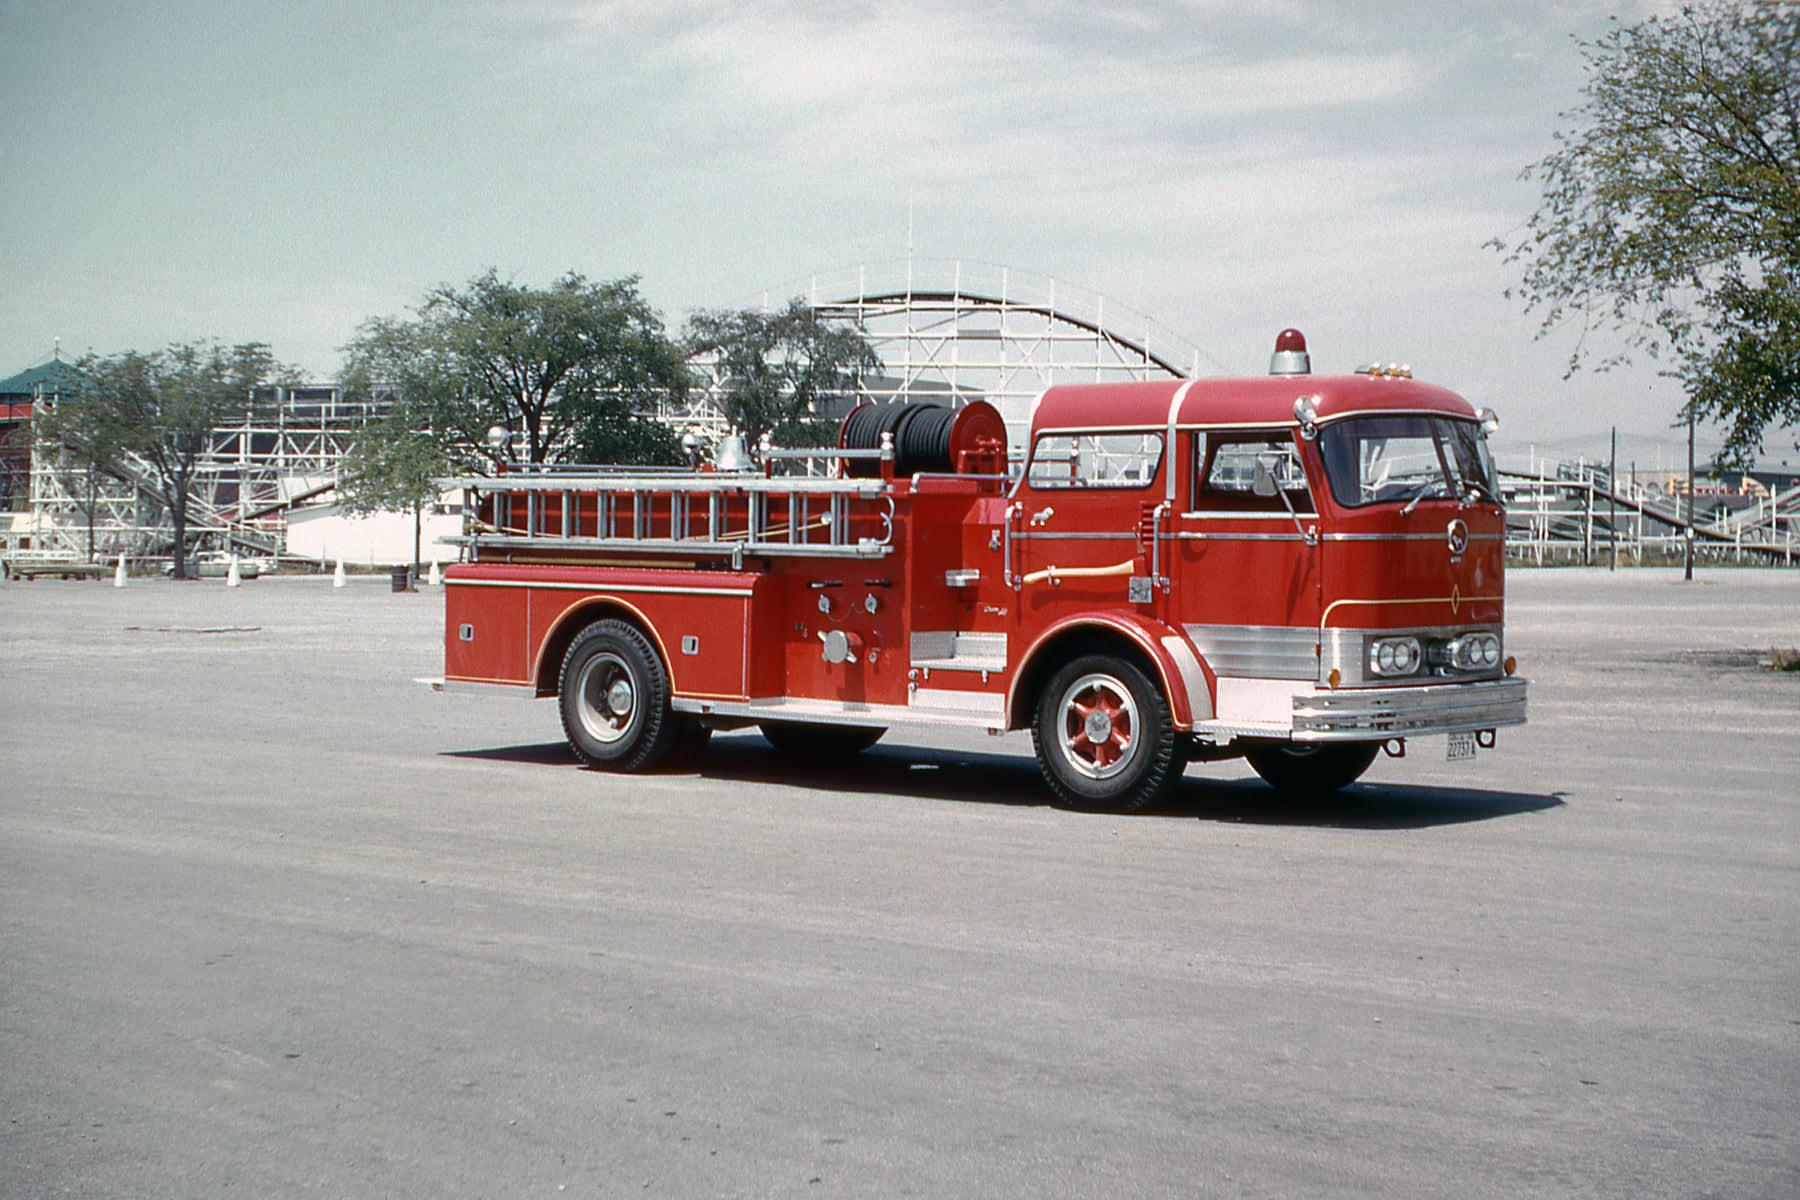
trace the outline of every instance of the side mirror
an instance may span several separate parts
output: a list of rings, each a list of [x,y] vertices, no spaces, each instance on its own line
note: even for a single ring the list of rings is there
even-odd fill
[[[1258,455],[1255,460],[1252,487],[1253,494],[1259,497],[1268,498],[1276,496],[1279,492],[1273,469],[1274,455]]]

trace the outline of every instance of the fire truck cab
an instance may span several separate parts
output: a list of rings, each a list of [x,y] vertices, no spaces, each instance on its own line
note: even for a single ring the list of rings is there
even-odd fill
[[[1357,779],[1381,752],[1423,735],[1449,734],[1451,757],[1468,757],[1525,716],[1526,688],[1504,646],[1504,511],[1484,436],[1492,417],[1395,367],[1330,378],[1309,375],[1303,337],[1282,333],[1269,376],[1050,387],[1033,406],[1023,463],[1008,464],[1005,426],[991,405],[874,404],[851,412],[832,450],[769,452],[759,466],[733,470],[563,469],[466,479],[464,560],[446,576],[446,682],[510,685],[558,699],[570,746],[590,766],[639,771],[701,747],[714,729],[756,724],[776,747],[802,755],[862,750],[892,727],[949,725],[1031,733],[1040,770],[1058,802],[1076,808],[1141,809],[1166,798],[1189,762],[1240,757],[1278,789],[1330,792]]]

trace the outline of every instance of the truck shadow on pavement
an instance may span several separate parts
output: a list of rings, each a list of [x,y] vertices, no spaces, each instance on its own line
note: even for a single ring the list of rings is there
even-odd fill
[[[692,775],[703,781],[764,784],[846,794],[881,794],[957,803],[1049,807],[1050,794],[1030,756],[883,744],[855,756],[807,761],[776,751],[756,735],[716,737],[698,760],[662,770],[661,777]],[[1189,772],[1167,804],[1133,819],[1154,820],[1188,819],[1223,823],[1384,830],[1415,829],[1480,821],[1557,809],[1565,803],[1559,795],[1489,789],[1364,781],[1331,796],[1307,797],[1278,793],[1242,766],[1245,779],[1223,779]],[[443,752],[448,756],[560,768],[577,767],[577,760],[565,742]]]

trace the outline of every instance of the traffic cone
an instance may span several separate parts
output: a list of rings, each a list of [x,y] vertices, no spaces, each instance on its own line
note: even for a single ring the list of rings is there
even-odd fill
[[[438,562],[435,558],[431,563],[427,577],[427,583],[431,586],[440,586],[443,581],[442,573]]]
[[[126,586],[127,575],[125,557],[122,553],[118,557],[117,567],[114,574],[113,587],[122,588]]]
[[[344,566],[341,558],[337,563],[332,578],[332,585],[335,589],[345,587],[346,577]]]
[[[237,556],[233,555],[230,559],[226,579],[226,586],[233,588],[241,586],[241,574]]]

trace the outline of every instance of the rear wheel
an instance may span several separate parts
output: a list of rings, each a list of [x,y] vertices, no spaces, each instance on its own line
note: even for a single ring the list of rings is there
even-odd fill
[[[575,638],[565,656],[559,684],[560,711],[568,742],[587,765],[630,772],[651,768],[668,756],[681,729],[669,705],[669,677],[653,647],[638,629],[619,620],[600,620]]]
[[[1337,791],[1351,784],[1367,770],[1380,751],[1380,743],[1331,743],[1313,745],[1291,744],[1269,744],[1247,748],[1245,754],[1251,766],[1261,778],[1279,790],[1302,794],[1323,794]]]
[[[838,757],[856,754],[874,745],[887,731],[881,727],[817,724],[801,722],[762,722],[758,729],[772,746],[783,753],[821,757]]]
[[[1186,761],[1166,700],[1154,682],[1136,664],[1108,655],[1087,655],[1069,662],[1052,676],[1039,701],[1032,728],[1034,746],[1041,771],[1060,804],[1071,808],[1128,812],[1145,810],[1164,800],[1181,777]]]

